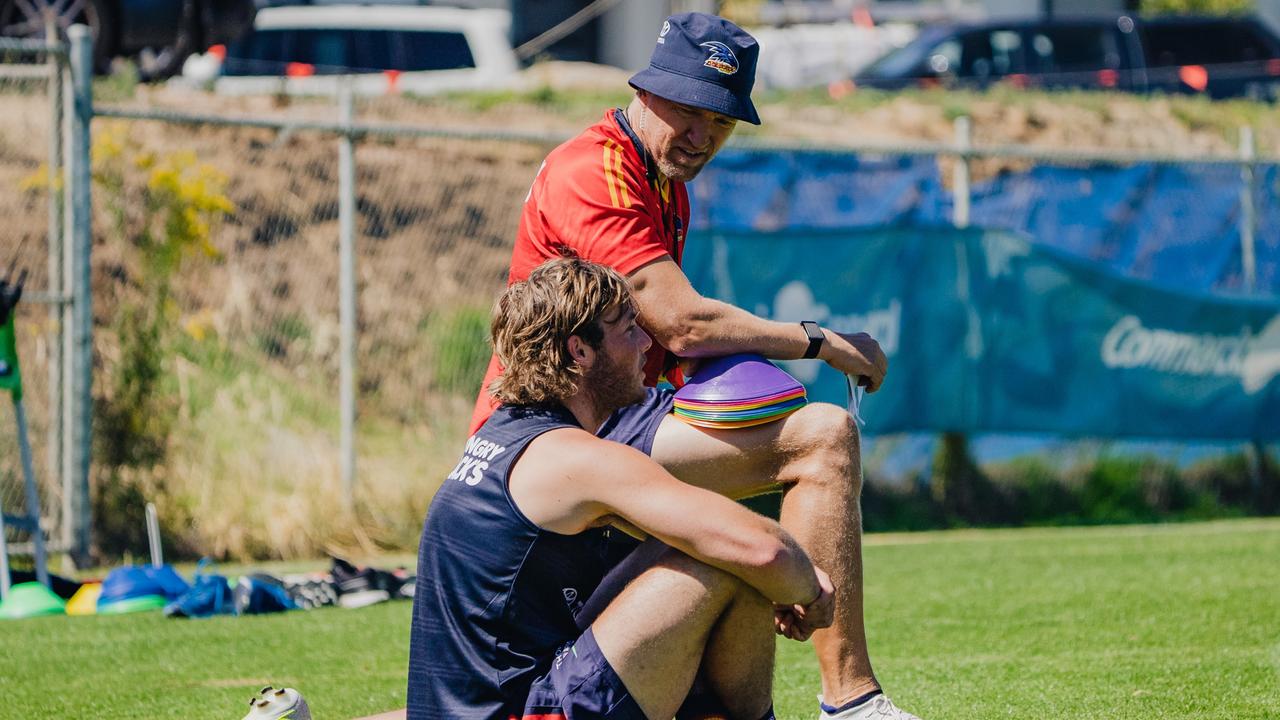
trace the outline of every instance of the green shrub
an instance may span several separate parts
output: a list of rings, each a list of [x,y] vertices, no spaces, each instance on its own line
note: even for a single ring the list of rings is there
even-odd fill
[[[871,477],[864,485],[862,504],[866,531],[893,531],[935,529],[960,526],[1119,524],[1198,520],[1275,513],[1280,502],[1280,469],[1269,455],[1256,462],[1248,454],[1236,453],[1206,459],[1188,468],[1154,457],[1104,455],[1066,468],[1043,456],[1026,456],[980,468],[972,458],[963,435],[944,435],[939,443],[930,473],[902,486],[887,486]]]
[[[92,149],[94,191],[111,219],[110,232],[123,241],[128,285],[117,301],[112,328],[118,345],[115,362],[107,364],[102,393],[95,400],[95,454],[99,471],[93,499],[98,551],[111,556],[146,549],[144,526],[138,519],[147,499],[164,495],[163,465],[177,413],[178,401],[163,389],[170,378],[168,364],[181,325],[171,289],[175,276],[192,257],[218,255],[210,243],[210,225],[234,209],[224,193],[226,178],[209,165],[198,163],[193,152],[181,152],[159,158],[131,140],[125,125],[106,125],[95,137]],[[162,515],[170,525],[180,526],[187,521],[175,506]]]
[[[464,394],[475,393],[481,384],[492,352],[489,342],[489,309],[469,306],[436,312],[427,316],[422,323],[425,337],[434,359],[432,371],[433,385],[445,393]]]
[[[304,348],[311,338],[311,331],[306,319],[297,314],[287,314],[272,321],[268,330],[256,333],[253,344],[262,352],[272,358],[286,358],[296,349]]]
[[[942,435],[933,459],[933,471],[930,482],[931,495],[948,524],[958,526],[1003,524],[1008,522],[1009,510],[1006,498],[998,491],[984,472],[976,463],[969,452],[967,438],[961,433],[948,432]]]
[[[1016,459],[988,470],[993,482],[1008,499],[1010,514],[1007,520],[1010,524],[1052,525],[1064,523],[1081,516],[1080,499],[1065,486],[1059,472],[1042,457],[1031,456]]]
[[[1251,458],[1255,451],[1249,450],[1200,461],[1187,468],[1185,474],[1190,484],[1216,500],[1221,505],[1241,513],[1261,515],[1271,515],[1280,513],[1280,467],[1265,451]]]
[[[904,487],[890,486],[870,478],[863,482],[862,504],[863,529],[868,532],[917,531],[941,528],[947,525],[940,508],[931,496],[928,484],[923,478],[915,478]]]
[[[1142,12],[1147,15],[1170,14],[1222,14],[1229,15],[1252,13],[1256,6],[1256,0],[1146,0],[1142,4]]]

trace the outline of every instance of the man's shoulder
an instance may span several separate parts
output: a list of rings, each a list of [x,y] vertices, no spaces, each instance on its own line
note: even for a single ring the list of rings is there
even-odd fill
[[[586,468],[598,468],[603,457],[610,457],[614,452],[630,450],[627,446],[598,436],[578,426],[561,426],[546,431],[531,439],[519,461],[527,467],[543,468],[558,471],[563,470],[570,473]]]
[[[552,466],[567,466],[575,462],[588,460],[599,443],[607,442],[580,427],[567,425],[550,428],[531,439],[521,461],[532,457],[538,463],[552,457],[555,461]]]
[[[560,145],[547,156],[543,172],[552,175],[578,172],[584,169],[592,171],[604,169],[626,167],[631,165],[628,140],[620,131],[610,116],[606,116],[599,121]]]

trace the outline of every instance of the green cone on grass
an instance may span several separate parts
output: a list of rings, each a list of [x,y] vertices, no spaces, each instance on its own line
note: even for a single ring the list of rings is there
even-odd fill
[[[124,614],[162,609],[168,602],[164,596],[158,595],[146,595],[137,597],[123,599],[104,604],[99,602],[97,609],[97,615],[105,615]]]
[[[45,586],[37,582],[13,584],[5,601],[0,604],[0,619],[21,619],[46,615],[65,614],[65,602]]]

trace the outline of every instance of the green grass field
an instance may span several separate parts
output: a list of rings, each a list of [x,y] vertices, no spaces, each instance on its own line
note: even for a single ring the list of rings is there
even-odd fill
[[[1280,519],[1182,525],[946,532],[870,537],[866,551],[868,627],[879,678],[899,704],[929,720],[986,718],[1229,719],[1280,718]],[[304,691],[317,718],[346,718],[402,706],[410,608],[407,602],[359,610],[330,609],[276,616],[180,621],[148,616],[49,618],[0,623],[0,718],[240,718],[249,697],[261,684],[289,684]],[[814,718],[817,668],[808,646],[781,640],[776,692],[779,718]]]

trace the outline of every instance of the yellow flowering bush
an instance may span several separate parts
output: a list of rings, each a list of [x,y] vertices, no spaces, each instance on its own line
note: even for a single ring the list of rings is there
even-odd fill
[[[123,258],[129,281],[111,317],[117,346],[96,408],[97,461],[101,469],[95,494],[98,542],[108,556],[145,546],[134,511],[140,496],[163,495],[163,472],[149,472],[164,462],[178,413],[173,393],[165,390],[173,380],[174,342],[184,333],[198,342],[208,337],[211,326],[207,318],[182,320],[172,296],[175,277],[191,260],[219,258],[211,236],[218,222],[236,210],[226,193],[227,176],[188,150],[161,154],[147,149],[130,132],[130,125],[110,122],[97,129],[91,149],[95,205],[108,216],[113,245],[126,249]]]

